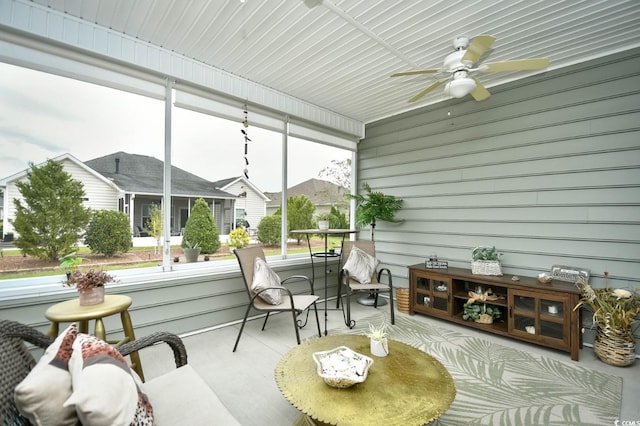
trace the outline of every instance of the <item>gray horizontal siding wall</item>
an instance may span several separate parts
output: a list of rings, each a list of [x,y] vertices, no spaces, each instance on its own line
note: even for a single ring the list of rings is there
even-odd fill
[[[398,285],[408,286],[407,265],[420,263],[433,251],[453,266],[470,267],[471,250],[477,246],[495,246],[504,254],[502,261],[505,274],[534,276],[558,264],[591,269],[591,285],[604,287],[604,271],[609,272],[609,286],[635,288],[640,285],[640,51],[633,50],[566,69],[549,72],[491,90],[492,96],[480,104],[469,97],[452,100],[367,125],[365,139],[359,144],[358,181],[369,183],[373,189],[405,199],[405,206],[397,216],[405,221],[399,225],[381,222],[376,229],[376,245],[380,257],[392,270]],[[585,323],[590,325],[590,317],[585,314]]]
[[[119,278],[118,283],[107,286],[106,293],[129,295],[132,299],[132,305],[129,310],[137,338],[158,331],[167,331],[179,334],[189,333],[238,321],[243,318],[248,302],[246,291],[238,268],[232,268],[228,273],[217,273],[195,272],[188,276],[178,274],[174,272],[159,272],[154,274],[133,276]],[[59,277],[51,277],[52,294],[41,293],[33,296],[10,299],[0,299],[0,318],[13,320],[32,326],[44,333],[48,332],[49,322],[44,315],[47,309],[54,304],[77,297],[75,290],[64,291]],[[313,276],[309,259],[301,259],[288,265],[273,266],[282,279],[292,275],[302,275]],[[123,332],[119,314],[104,319],[108,339],[122,338]],[[323,266],[315,265],[315,289],[320,298],[324,299],[324,279]],[[336,294],[337,286],[336,261],[330,263],[332,272],[327,276],[329,297]],[[308,293],[308,285],[303,281],[286,285],[295,293]],[[234,342],[217,342],[231,351]],[[295,335],[291,329],[291,339],[295,342]],[[250,315],[257,315],[258,311],[253,311]],[[93,331],[93,320],[90,326]],[[318,305],[319,310],[324,305]],[[61,325],[61,330],[67,325]]]

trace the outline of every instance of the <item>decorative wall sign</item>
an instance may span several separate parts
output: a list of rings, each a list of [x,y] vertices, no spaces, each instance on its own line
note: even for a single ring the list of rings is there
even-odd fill
[[[448,269],[448,261],[436,261],[428,260],[426,261],[425,262],[425,268],[430,269]]]
[[[588,282],[590,275],[590,270],[571,266],[557,265],[553,265],[551,269],[551,274],[553,278],[562,281],[575,283],[578,277],[582,277]]]

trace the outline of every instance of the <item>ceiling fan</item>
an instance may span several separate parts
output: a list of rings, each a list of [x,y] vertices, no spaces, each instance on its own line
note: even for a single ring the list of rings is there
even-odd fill
[[[457,37],[453,42],[454,51],[445,58],[443,68],[417,70],[394,73],[391,77],[444,73],[449,75],[436,81],[414,96],[407,102],[415,102],[444,83],[444,90],[446,95],[461,98],[469,94],[478,102],[487,99],[490,95],[489,91],[471,74],[478,72],[493,72],[516,71],[546,69],[549,64],[549,58],[537,58],[488,63],[477,66],[476,64],[497,39],[490,35],[479,35],[470,40],[468,37]]]

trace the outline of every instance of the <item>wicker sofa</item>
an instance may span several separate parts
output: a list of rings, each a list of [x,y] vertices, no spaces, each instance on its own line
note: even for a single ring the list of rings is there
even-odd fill
[[[153,407],[156,424],[160,426],[181,424],[198,425],[220,424],[229,425],[239,424],[206,383],[187,363],[187,353],[182,340],[173,333],[158,332],[118,347],[118,351],[124,356],[159,342],[167,343],[173,351],[176,368],[165,374],[147,381],[144,385],[144,389]],[[30,327],[14,321],[0,320],[0,425],[28,425],[29,423],[17,410],[14,400],[14,389],[27,375],[36,363],[24,342],[27,342],[40,348],[45,349],[53,342],[52,338]]]

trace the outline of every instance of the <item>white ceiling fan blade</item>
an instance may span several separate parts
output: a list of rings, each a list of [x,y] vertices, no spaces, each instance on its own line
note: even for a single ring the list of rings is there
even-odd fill
[[[490,92],[483,86],[481,82],[474,78],[473,79],[475,80],[476,84],[476,88],[470,92],[470,94],[477,102],[482,101],[486,99],[490,96]]]
[[[468,47],[466,52],[461,59],[461,63],[469,63],[469,65],[475,64],[480,58],[491,46],[495,42],[496,38],[490,35],[481,35],[474,37]]]
[[[410,103],[414,102],[418,100],[436,88],[442,84],[442,81],[437,81],[432,84],[426,88],[410,99],[407,101]]]
[[[512,60],[513,61],[496,62],[484,64],[478,67],[478,70],[484,72],[520,71],[523,70],[535,70],[547,68],[550,62],[548,58],[532,58],[534,59]]]
[[[390,77],[406,76],[415,75],[428,74],[433,73],[437,73],[443,71],[442,69],[425,69],[421,70],[417,70],[401,72],[392,74]]]

